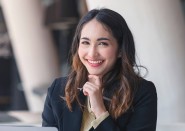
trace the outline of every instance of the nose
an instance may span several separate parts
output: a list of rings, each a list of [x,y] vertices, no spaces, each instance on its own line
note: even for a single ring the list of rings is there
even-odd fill
[[[96,47],[97,46],[91,46],[90,48],[89,46],[88,54],[90,58],[96,58],[98,55],[98,51]]]

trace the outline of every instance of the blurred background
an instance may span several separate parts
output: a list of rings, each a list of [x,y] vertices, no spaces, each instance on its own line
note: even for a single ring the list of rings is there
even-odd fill
[[[41,125],[41,112],[42,112],[47,89],[56,77],[66,76],[69,70],[68,55],[76,25],[81,17],[89,10],[96,8],[100,8],[104,7],[112,9],[120,13],[126,20],[134,36],[137,53],[138,63],[147,67],[149,73],[145,78],[154,82],[157,89],[158,97],[158,120],[157,131],[185,131],[185,94],[185,7],[185,0],[100,0],[13,0],[0,0],[0,124]]]

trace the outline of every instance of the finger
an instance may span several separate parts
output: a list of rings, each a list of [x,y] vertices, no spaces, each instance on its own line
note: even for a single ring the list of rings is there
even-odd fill
[[[88,82],[86,82],[83,87],[83,93],[85,96],[89,96],[89,91],[90,93],[89,89],[88,85],[89,86],[87,83]]]
[[[88,75],[89,80],[88,78],[89,82],[90,82],[94,84],[99,86],[100,84],[101,86],[101,78],[99,76],[93,75]]]
[[[83,87],[83,91],[84,95],[88,96],[93,93],[96,89],[97,87],[92,84],[93,83],[87,82],[86,82]]]
[[[83,89],[83,93],[85,96],[89,96],[88,92],[84,90]]]

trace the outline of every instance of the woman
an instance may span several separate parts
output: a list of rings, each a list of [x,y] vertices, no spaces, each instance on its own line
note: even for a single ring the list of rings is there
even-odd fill
[[[59,131],[128,131],[155,131],[156,127],[157,113],[157,96],[154,84],[140,77],[138,67],[135,60],[135,47],[133,37],[123,17],[116,12],[109,9],[101,9],[99,10],[95,9],[90,11],[82,18],[77,27],[75,35],[73,40],[71,53],[72,59],[72,65],[70,73],[67,77],[56,79],[48,90],[48,92],[42,116],[43,120],[43,126],[57,127]]]

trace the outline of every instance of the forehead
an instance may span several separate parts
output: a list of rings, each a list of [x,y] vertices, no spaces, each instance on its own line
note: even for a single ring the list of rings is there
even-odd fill
[[[96,37],[100,36],[113,37],[110,29],[108,28],[103,24],[95,19],[92,19],[92,20],[86,23],[82,28],[81,33],[81,37],[85,35],[86,37],[86,35],[91,36],[96,36]]]

